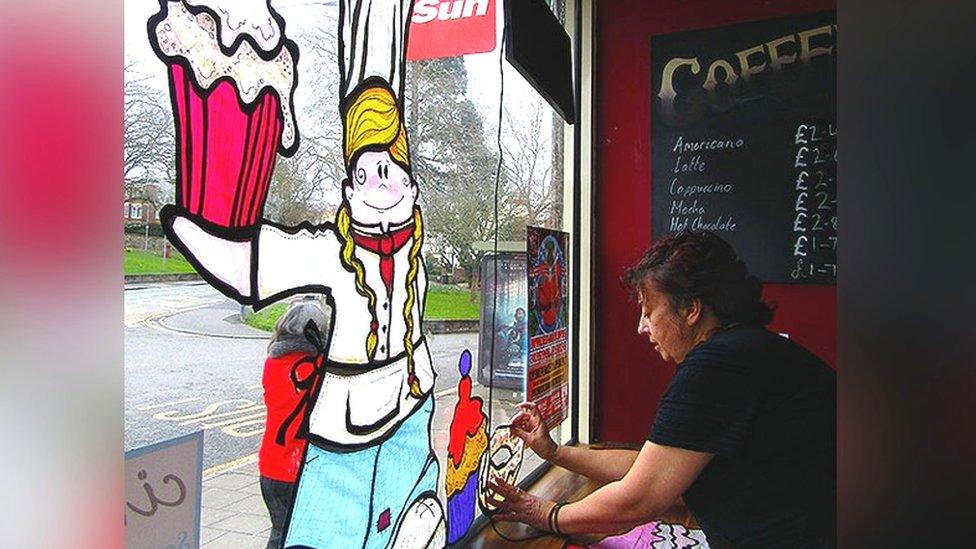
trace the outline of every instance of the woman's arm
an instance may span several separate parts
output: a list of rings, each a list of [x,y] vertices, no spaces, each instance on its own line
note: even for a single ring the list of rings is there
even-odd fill
[[[565,505],[559,510],[555,525],[562,534],[601,534],[624,531],[655,518],[667,509],[694,481],[712,458],[712,454],[698,452],[646,442],[629,471],[621,479],[607,484],[580,501]],[[523,522],[544,530],[549,528],[549,514],[555,503],[538,498],[498,479],[489,481],[489,488],[499,493],[504,499],[498,506],[497,520]]]
[[[561,533],[601,533],[625,531],[635,526],[652,520],[665,511],[694,481],[712,458],[712,454],[693,451],[646,442],[639,453],[630,470],[622,479],[607,484],[580,501],[563,506],[558,513],[558,528]]]
[[[610,482],[622,479],[632,467],[639,455],[638,450],[622,449],[598,449],[560,445],[547,461],[598,482]]]
[[[519,403],[520,412],[512,419],[512,433],[519,437],[541,458],[553,464],[600,482],[609,482],[619,480],[629,471],[638,455],[638,450],[618,449],[608,449],[602,450],[558,445],[550,436],[543,422],[538,406],[532,402]]]

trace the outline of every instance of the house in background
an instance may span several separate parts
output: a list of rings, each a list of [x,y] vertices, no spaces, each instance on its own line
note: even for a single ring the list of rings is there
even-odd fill
[[[150,201],[146,199],[131,199],[125,201],[123,205],[123,215],[125,223],[155,223],[159,221],[158,212],[154,204]]]
[[[132,192],[130,197],[128,192],[123,204],[123,219],[125,223],[159,223],[159,215],[157,206],[159,199],[159,186],[150,182],[140,187],[138,191]]]

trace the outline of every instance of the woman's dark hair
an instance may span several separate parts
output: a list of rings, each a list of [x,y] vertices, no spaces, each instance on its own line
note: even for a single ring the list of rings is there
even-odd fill
[[[717,316],[723,326],[737,323],[767,325],[773,318],[773,309],[761,300],[762,286],[758,278],[749,274],[745,265],[730,244],[712,232],[684,230],[656,241],[635,265],[626,270],[622,278],[635,296],[647,282],[652,282],[655,289],[666,295],[673,310],[688,307],[693,299],[698,298]]]

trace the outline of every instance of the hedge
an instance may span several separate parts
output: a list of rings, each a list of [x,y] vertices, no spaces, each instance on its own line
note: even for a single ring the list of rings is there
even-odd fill
[[[146,229],[146,223],[142,222],[125,222],[124,232],[128,234],[132,234],[145,235]],[[160,237],[164,236],[164,232],[160,223],[149,223],[149,235],[152,236]]]

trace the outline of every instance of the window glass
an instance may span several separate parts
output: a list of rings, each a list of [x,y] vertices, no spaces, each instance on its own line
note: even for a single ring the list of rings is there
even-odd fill
[[[418,160],[414,171],[421,183],[423,205],[427,221],[426,260],[432,276],[428,299],[443,292],[467,296],[469,326],[467,333],[432,334],[431,344],[441,379],[457,379],[455,358],[464,347],[472,351],[475,375],[474,393],[483,399],[493,427],[509,423],[516,412],[516,405],[524,400],[528,337],[524,317],[529,301],[526,264],[526,226],[568,231],[573,205],[565,201],[567,187],[572,185],[572,173],[565,168],[573,131],[507,61],[499,65],[499,49],[487,53],[409,63],[407,75],[408,115],[414,135],[411,145]],[[446,395],[439,400],[435,425],[448,425],[456,397],[444,382]],[[543,463],[534,453],[526,449],[518,480],[522,480]],[[565,444],[572,437],[570,416],[552,431],[553,438]],[[427,326],[439,326],[438,317],[450,313],[428,309]],[[565,23],[565,2],[557,1],[554,10]],[[442,462],[447,459],[446,447],[434,448]],[[501,174],[496,185],[495,175],[501,158]],[[503,89],[505,98],[498,112]]]
[[[483,399],[483,411],[490,416],[490,428],[509,423],[525,396],[529,303],[526,245],[526,226],[571,231],[572,210],[571,129],[506,60],[501,49],[502,2],[498,2],[496,49],[485,53],[407,62],[403,119],[407,127],[412,174],[418,185],[424,232],[423,256],[428,281],[423,326],[436,374],[431,443],[440,465],[439,489],[443,495],[451,421],[457,401],[463,351],[471,351],[472,394]],[[262,398],[262,369],[268,350],[268,332],[287,305],[279,302],[256,314],[201,282],[153,285],[125,290],[125,448],[132,449],[201,429],[205,432],[204,461],[205,477],[254,467],[267,413]],[[285,226],[334,222],[343,197],[344,164],[342,127],[338,110],[338,3],[334,1],[279,0],[273,5],[287,23],[286,34],[300,49],[294,107],[301,142],[293,157],[277,156],[262,217]],[[146,20],[159,9],[157,3],[146,2],[126,12],[125,120],[125,186],[131,198],[149,181],[158,187],[164,203],[174,203],[176,178],[174,125],[166,69],[147,46]],[[151,260],[167,273],[192,272],[192,266],[167,247]],[[574,403],[570,394],[568,417],[552,431],[554,439],[565,444],[572,436],[570,425]],[[517,480],[525,479],[542,462],[528,449]],[[125,203],[124,213],[134,219],[142,219],[142,204]],[[561,21],[565,22],[565,0],[551,2]],[[568,296],[575,291],[569,276]]]

